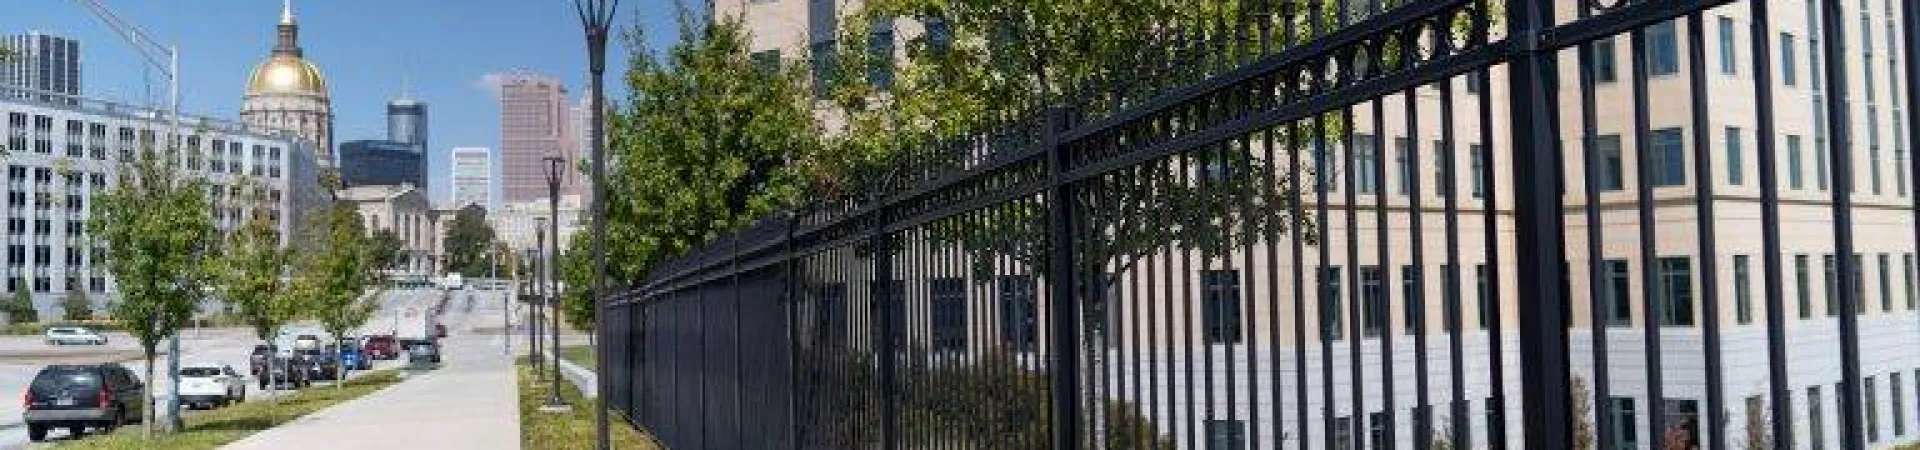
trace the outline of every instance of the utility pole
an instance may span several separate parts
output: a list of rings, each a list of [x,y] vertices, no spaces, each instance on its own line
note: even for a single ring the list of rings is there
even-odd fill
[[[150,65],[165,72],[169,83],[169,138],[166,145],[179,146],[181,139],[179,122],[180,88],[177,46],[162,46],[141,28],[121,18],[96,0],[75,0],[115,31]],[[178,431],[183,428],[180,420],[179,331],[177,326],[169,336],[168,369],[169,379],[173,388],[168,397],[168,416],[165,421],[170,430]],[[163,54],[166,62],[160,62]]]

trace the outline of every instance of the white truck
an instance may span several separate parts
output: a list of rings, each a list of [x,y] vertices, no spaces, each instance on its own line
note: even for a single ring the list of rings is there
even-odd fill
[[[435,319],[422,307],[408,307],[402,311],[401,315],[397,318],[394,337],[403,348],[414,343],[425,342],[430,342],[436,339],[434,323]]]
[[[456,290],[463,289],[465,285],[465,281],[462,275],[458,273],[448,273],[441,281],[441,288],[447,290]]]

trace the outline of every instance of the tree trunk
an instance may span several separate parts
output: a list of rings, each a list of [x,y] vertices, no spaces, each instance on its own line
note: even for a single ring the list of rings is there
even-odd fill
[[[335,383],[336,390],[342,389],[346,380],[346,369],[342,355],[343,350],[338,343],[338,337],[342,334],[335,333],[335,341],[336,375]]]
[[[157,418],[156,411],[151,392],[141,392],[144,397],[142,404],[145,417],[142,421],[143,432],[143,439],[151,441],[153,434],[153,425]],[[143,345],[146,366],[145,371],[148,388],[160,385],[154,380],[156,353],[153,345]]]

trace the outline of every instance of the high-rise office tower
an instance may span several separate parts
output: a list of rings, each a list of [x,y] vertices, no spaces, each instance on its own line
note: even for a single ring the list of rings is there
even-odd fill
[[[492,175],[491,150],[483,147],[460,147],[453,149],[450,157],[451,177],[452,205],[459,207],[470,205],[478,205],[491,209],[490,199],[494,179]]]
[[[562,176],[562,195],[578,192],[581,175],[578,170],[579,159],[574,137],[569,130],[572,121],[565,87],[556,80],[538,75],[514,74],[508,76],[500,86],[501,112],[502,116],[500,149],[501,171],[500,183],[504,202],[514,202],[544,198],[548,195],[546,157],[557,156],[567,161]]]
[[[400,98],[392,100],[387,104],[388,124],[388,141],[414,146],[423,153],[428,146],[428,109],[426,104],[404,93]]]
[[[80,46],[79,41],[35,32],[0,37],[0,48],[8,49],[12,54],[12,58],[0,64],[0,86],[72,96],[79,96],[81,91]],[[29,92],[14,92],[6,94],[16,98],[26,98]],[[69,98],[60,101],[70,104],[77,100]],[[52,101],[50,96],[43,95],[42,101]]]

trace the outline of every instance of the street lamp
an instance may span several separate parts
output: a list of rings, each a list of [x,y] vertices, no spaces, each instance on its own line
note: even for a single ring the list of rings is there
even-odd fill
[[[583,26],[589,54],[591,125],[590,137],[591,147],[591,224],[592,278],[587,298],[593,302],[595,327],[593,332],[597,334],[605,330],[602,299],[604,294],[606,273],[605,249],[606,233],[606,184],[604,81],[606,61],[606,49],[610,26],[619,7],[619,0],[573,0],[576,12]],[[603,402],[609,397],[607,370],[605,366],[608,356],[602,351],[608,336],[600,336],[595,339],[596,398]],[[610,450],[609,419],[606,405],[602,403],[595,406],[596,449]]]
[[[533,347],[529,363],[537,377],[542,373],[542,360],[541,341],[543,321],[542,319],[543,307],[547,302],[546,286],[543,279],[545,262],[544,256],[545,248],[545,234],[547,217],[534,217],[534,232],[536,239],[536,246],[531,250],[530,265],[532,282],[530,302],[532,307],[529,332],[529,341]]]
[[[560,219],[557,208],[560,187],[566,164],[565,159],[555,156],[549,156],[543,159],[548,163],[546,172],[549,190],[550,216],[548,223],[553,239],[548,245],[550,252],[545,255],[547,262],[543,270],[546,276],[548,313],[551,317],[551,344],[548,351],[553,363],[549,397],[545,405],[540,408],[544,411],[568,411],[567,405],[559,395],[561,372],[560,366],[559,339],[560,295],[555,268],[559,260],[558,244],[561,239],[557,229]]]

